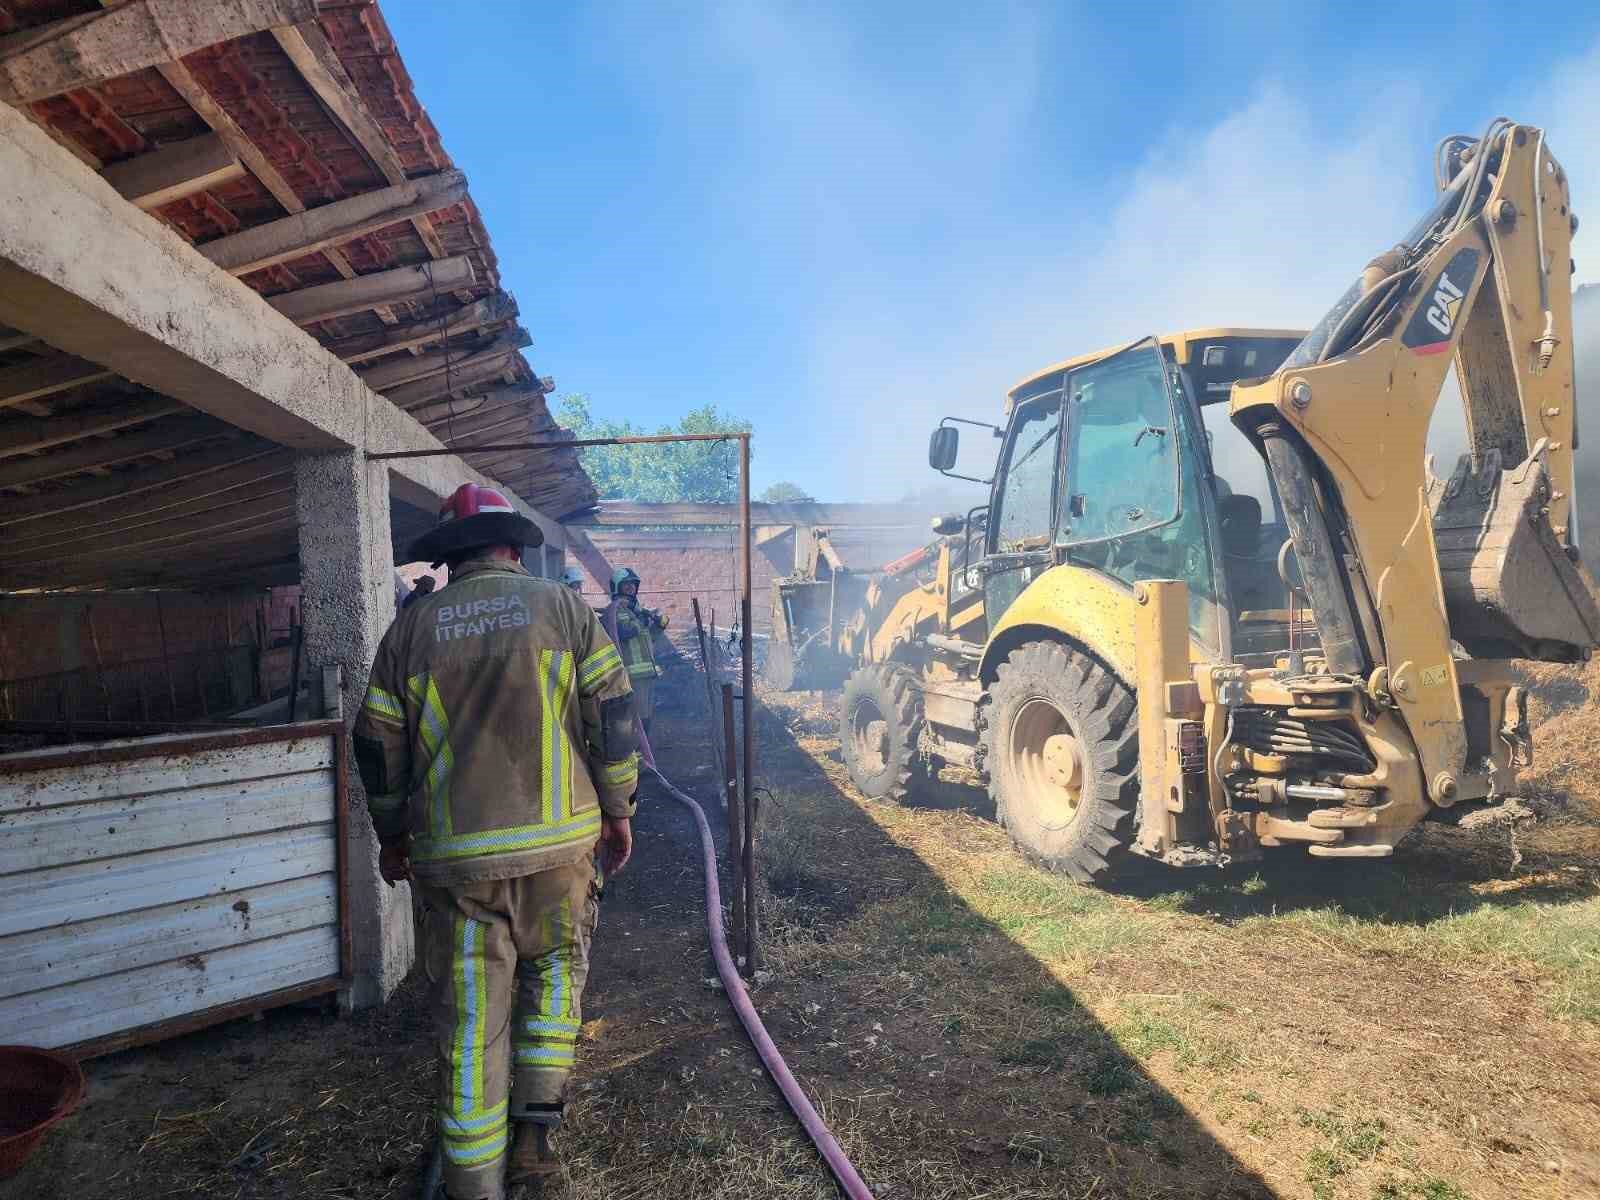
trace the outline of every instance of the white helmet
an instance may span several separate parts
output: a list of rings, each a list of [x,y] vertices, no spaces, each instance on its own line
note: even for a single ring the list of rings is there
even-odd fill
[[[560,578],[564,585],[576,591],[581,591],[584,583],[584,575],[578,568],[570,566],[562,571]]]

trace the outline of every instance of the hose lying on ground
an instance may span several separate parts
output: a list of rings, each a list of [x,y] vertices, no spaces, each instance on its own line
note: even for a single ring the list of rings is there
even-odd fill
[[[709,824],[701,805],[670,782],[656,766],[647,739],[640,738],[646,766],[671,797],[688,808],[696,823],[701,843],[710,945],[719,977],[739,1019],[772,1079],[850,1200],[872,1200],[872,1194],[854,1168],[835,1136],[827,1127],[792,1074],[761,1021],[728,950],[723,922],[715,847]]]
[[[819,1116],[778,1051],[754,1007],[727,947],[723,922],[715,844],[704,810],[695,800],[672,784],[656,765],[647,734],[639,728],[641,754],[645,766],[672,798],[687,807],[694,819],[700,837],[710,945],[719,978],[740,1021],[772,1079],[850,1200],[873,1200],[873,1195],[856,1171],[834,1135]],[[614,605],[602,614],[602,624],[615,646],[619,644]]]

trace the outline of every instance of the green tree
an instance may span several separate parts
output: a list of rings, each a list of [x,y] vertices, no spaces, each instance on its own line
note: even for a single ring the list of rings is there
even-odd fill
[[[812,503],[815,499],[791,481],[778,481],[768,487],[756,498],[763,503]]]
[[[732,503],[738,497],[738,450],[736,441],[595,447],[581,450],[583,464],[603,500],[626,500],[651,503],[697,502],[702,503]],[[579,439],[674,434],[751,432],[751,422],[723,412],[711,403],[691,410],[674,425],[663,425],[653,430],[625,421],[596,419],[587,394],[568,394],[559,401],[555,417]]]

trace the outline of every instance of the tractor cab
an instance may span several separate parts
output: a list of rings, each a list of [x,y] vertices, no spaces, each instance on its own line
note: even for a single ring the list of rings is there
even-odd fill
[[[1315,629],[1294,602],[1291,565],[1278,560],[1289,533],[1261,452],[1229,421],[1227,404],[1234,381],[1271,375],[1303,337],[1296,331],[1213,329],[1164,336],[1058,363],[1021,381],[1008,393],[1006,426],[994,431],[1003,441],[983,519],[969,519],[970,561],[967,578],[982,590],[991,629],[1027,586],[1053,565],[1068,563],[1092,569],[1130,588],[1143,579],[1182,579],[1188,586],[1190,632],[1213,655],[1247,664],[1315,646]],[[960,436],[954,421],[947,418],[930,443],[930,465],[951,475]]]

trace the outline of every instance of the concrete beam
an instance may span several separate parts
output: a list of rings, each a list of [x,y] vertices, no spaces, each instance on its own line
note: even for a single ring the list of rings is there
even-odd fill
[[[0,104],[0,322],[116,372],[176,401],[287,447],[306,449],[434,450],[442,445],[426,428],[362,384],[358,376],[244,284],[211,264],[176,233],[132,208],[105,180],[72,157],[11,107]],[[498,486],[451,455],[386,464],[396,490],[430,511],[463,480]],[[27,425],[29,445],[54,444],[89,435],[77,420],[125,422],[130,405],[123,402],[113,416],[60,417]],[[138,434],[49,456],[58,462],[83,451],[125,458]],[[513,499],[543,530],[553,546],[564,544],[560,525]],[[43,459],[13,467],[58,472]],[[9,421],[0,442],[23,423]]]
[[[210,265],[176,233],[132,208],[106,181],[70,157],[9,106],[0,106],[0,321],[275,442],[296,447],[354,446],[359,440],[363,385],[292,323],[277,317],[253,290]]]
[[[228,433],[228,426],[199,415],[115,438],[92,439],[55,453],[0,463],[0,488],[24,486],[110,466],[148,455],[175,451]]]
[[[470,259],[465,256],[456,256],[420,266],[408,266],[332,283],[317,285],[270,298],[268,302],[276,311],[300,325],[351,314],[387,304],[428,299],[439,293],[474,284],[475,274]]]
[[[184,411],[183,404],[161,397],[147,397],[114,404],[73,415],[22,421],[9,421],[0,427],[0,458],[7,458],[35,452],[82,439],[101,435]]]
[[[379,332],[342,339],[327,344],[327,350],[352,366],[394,353],[413,350],[457,334],[507,323],[518,316],[517,304],[502,291],[455,309],[439,317],[428,318]]]
[[[170,144],[159,149],[103,168],[100,173],[125,198],[146,211],[156,209],[174,201],[221,185],[243,176],[246,170],[215,132]]]
[[[314,0],[233,0],[197,5],[187,0],[131,0],[116,7],[63,20],[0,39],[0,99],[21,105],[126,75],[138,70],[183,57],[206,47],[278,26],[315,19]]]
[[[450,348],[415,356],[404,356],[378,364],[360,372],[364,382],[375,391],[385,393],[401,384],[448,373],[453,376],[456,372],[490,360],[505,361],[513,351],[532,345],[532,338],[524,327],[517,326],[474,348]]]
[[[199,248],[202,255],[231,274],[240,275],[322,250],[418,215],[449,207],[467,197],[467,182],[463,173],[452,170],[402,183],[321,206],[206,243]]]

